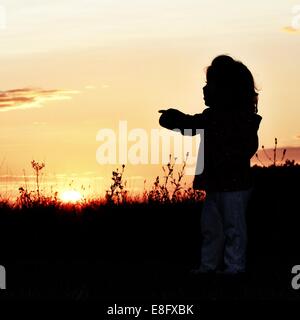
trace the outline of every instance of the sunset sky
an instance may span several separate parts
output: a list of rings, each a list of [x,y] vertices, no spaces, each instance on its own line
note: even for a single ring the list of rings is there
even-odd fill
[[[300,8],[300,0],[255,0],[244,2],[235,0],[68,0],[0,0],[0,64],[1,76],[0,99],[0,141],[1,145],[0,162],[0,192],[8,191],[12,182],[18,186],[23,183],[23,168],[28,176],[33,174],[29,163],[33,159],[46,162],[44,182],[62,189],[72,183],[91,187],[95,193],[108,187],[111,167],[97,164],[95,155],[99,144],[96,140],[97,131],[102,128],[117,129],[120,120],[127,120],[129,128],[159,129],[157,110],[174,106],[188,113],[201,112],[204,108],[202,90],[205,80],[205,68],[216,55],[226,53],[245,63],[253,73],[260,92],[259,101],[259,113],[263,118],[259,132],[260,144],[271,148],[276,136],[280,147],[300,147],[300,92],[299,88],[300,72]],[[145,178],[151,180],[158,174],[151,165],[129,165],[126,169],[132,188],[139,187]],[[300,154],[295,148],[294,155]]]

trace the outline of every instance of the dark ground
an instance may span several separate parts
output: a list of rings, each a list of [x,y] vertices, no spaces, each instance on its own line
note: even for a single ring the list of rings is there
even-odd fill
[[[59,212],[51,207],[17,211],[11,211],[4,207],[0,208],[1,242],[0,264],[5,266],[7,274],[7,290],[0,293],[3,300],[26,299],[57,299],[143,302],[148,301],[157,301],[161,303],[165,301],[197,301],[300,300],[300,291],[291,289],[291,270],[293,266],[300,263],[300,208],[300,167],[278,167],[276,168],[252,169],[255,176],[255,186],[248,213],[249,244],[248,255],[248,271],[245,277],[237,280],[225,278],[221,276],[190,277],[188,271],[199,262],[199,254],[201,239],[199,226],[201,207],[201,203],[185,203],[174,205],[155,205],[135,204],[117,207],[90,208],[79,214],[72,212]]]

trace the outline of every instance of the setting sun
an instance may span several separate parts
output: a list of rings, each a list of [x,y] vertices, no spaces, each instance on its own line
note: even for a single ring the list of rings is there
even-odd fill
[[[63,202],[72,202],[74,203],[81,200],[82,199],[82,195],[77,191],[71,190],[66,190],[68,191],[64,191],[61,195],[61,197],[60,197]]]

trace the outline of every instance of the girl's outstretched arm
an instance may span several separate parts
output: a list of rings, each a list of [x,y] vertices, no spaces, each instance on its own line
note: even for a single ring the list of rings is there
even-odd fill
[[[196,129],[204,129],[206,124],[207,114],[207,108],[203,113],[192,115],[185,114],[173,108],[165,110],[158,110],[161,115],[159,121],[160,125],[163,127],[171,130],[178,129],[180,130],[182,134],[185,134],[184,130],[191,129],[193,133],[186,131],[188,135],[193,135],[197,134]]]

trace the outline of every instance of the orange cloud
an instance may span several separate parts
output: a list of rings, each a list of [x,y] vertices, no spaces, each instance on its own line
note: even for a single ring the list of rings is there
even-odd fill
[[[45,101],[51,101],[71,99],[72,94],[78,93],[78,91],[72,90],[59,90],[55,89],[51,90],[47,90],[39,88],[22,88],[18,89],[13,89],[4,91],[0,91],[0,112],[8,111],[18,109],[26,109],[36,107],[41,107]]]
[[[287,26],[282,29],[282,31],[289,33],[294,33],[292,34],[299,33],[300,33],[300,30],[298,29],[296,29],[291,26]]]

